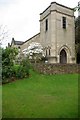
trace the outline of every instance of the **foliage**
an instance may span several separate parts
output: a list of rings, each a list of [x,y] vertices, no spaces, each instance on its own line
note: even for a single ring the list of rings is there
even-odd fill
[[[0,47],[4,45],[6,39],[7,42],[7,38],[9,34],[8,33],[7,26],[1,25],[0,26]]]
[[[5,66],[12,66],[14,63],[15,58],[18,53],[18,52],[17,48],[5,48],[7,49],[2,49],[2,65]]]
[[[7,49],[2,49],[2,81],[3,81],[8,78],[11,78],[13,76],[14,72],[12,68],[14,64],[15,57],[18,53],[16,48],[5,48]]]
[[[29,71],[30,65],[29,61],[25,58],[26,59],[23,59],[19,65],[15,65],[14,67],[15,75],[16,78],[24,78],[29,76]]]
[[[29,48],[24,49],[23,52],[24,56],[26,56],[30,59],[34,60],[36,63],[37,60],[41,60],[41,59],[43,52],[43,48],[40,43],[33,42],[27,47]]]
[[[76,17],[75,26],[75,32],[76,44],[79,43],[80,43],[80,15],[77,19]]]
[[[47,60],[48,62],[48,60],[47,56],[42,56],[41,60],[46,63]]]
[[[26,58],[21,61],[19,65],[16,65],[14,61],[15,61],[16,55],[18,54],[18,50],[15,48],[5,48],[7,49],[2,49],[2,69],[3,67],[2,72],[2,82],[5,83],[7,81],[8,82],[14,79],[17,79],[27,77],[29,76],[29,63]]]
[[[75,37],[76,49],[77,62],[78,63],[80,63],[80,16],[76,19],[75,24]]]
[[[2,50],[0,46],[0,85],[2,81],[1,82],[2,78]]]
[[[3,118],[67,118],[74,118],[78,117],[78,75],[76,74],[55,75],[45,75],[34,72],[31,69],[30,71],[31,77],[30,77],[26,80],[27,79],[20,80],[10,84],[3,85],[3,100],[2,104],[3,112]]]

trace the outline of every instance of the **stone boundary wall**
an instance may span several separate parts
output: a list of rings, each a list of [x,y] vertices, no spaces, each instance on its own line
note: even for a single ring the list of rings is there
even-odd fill
[[[80,63],[79,65],[77,64],[45,64],[41,63],[37,63],[33,65],[34,69],[41,73],[46,74],[51,74],[49,75],[56,74],[71,74],[76,73],[80,74]]]

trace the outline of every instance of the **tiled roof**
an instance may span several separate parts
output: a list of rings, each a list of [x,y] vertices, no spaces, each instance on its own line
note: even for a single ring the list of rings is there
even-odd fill
[[[22,45],[23,43],[23,41],[14,41],[14,44],[17,45]]]

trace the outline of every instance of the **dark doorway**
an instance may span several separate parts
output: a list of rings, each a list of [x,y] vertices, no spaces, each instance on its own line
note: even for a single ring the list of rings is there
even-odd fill
[[[67,55],[65,50],[63,49],[60,53],[60,63],[62,64],[66,64],[67,62]]]
[[[77,53],[77,63],[80,64],[80,53]]]

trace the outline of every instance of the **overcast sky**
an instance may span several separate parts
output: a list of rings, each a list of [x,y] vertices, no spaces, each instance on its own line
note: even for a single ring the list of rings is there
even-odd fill
[[[39,25],[40,13],[42,12],[49,6],[51,2],[54,2],[53,0],[0,0],[0,25],[6,26],[5,27],[5,32],[7,29],[8,33],[8,37],[4,43],[3,41],[3,45],[7,45],[7,42],[11,42],[12,37],[14,37],[15,40],[20,41],[24,41],[31,37],[39,32],[40,32],[40,23]],[[66,6],[73,8],[76,6],[77,6],[79,0],[55,0],[55,2],[65,5]]]

